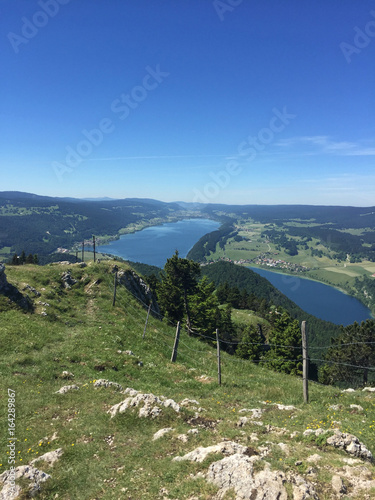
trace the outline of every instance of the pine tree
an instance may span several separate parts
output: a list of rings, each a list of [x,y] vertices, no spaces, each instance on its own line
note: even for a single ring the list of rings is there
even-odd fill
[[[222,316],[219,307],[219,301],[214,293],[215,289],[215,285],[211,282],[209,282],[207,277],[204,277],[197,286],[196,293],[192,295],[190,301],[191,323],[192,330],[196,333],[214,338],[216,329],[221,327],[222,322]]]
[[[177,249],[174,255],[168,259],[164,267],[164,273],[158,294],[160,306],[168,318],[175,322],[182,320],[185,313],[188,332],[191,332],[191,318],[190,311],[189,296],[195,293],[197,286],[200,273],[200,265],[193,261],[183,258],[179,258]]]
[[[291,318],[288,313],[284,311],[280,314],[279,312],[275,312],[273,322],[273,330],[269,337],[269,351],[265,354],[264,359],[267,360],[267,366],[275,370],[289,374],[298,375],[302,375],[302,342],[299,321]]]
[[[24,264],[26,261],[26,255],[23,249],[19,258],[19,260],[20,264]]]
[[[332,346],[328,350],[325,356],[326,364],[320,369],[319,376],[319,381],[328,384],[334,384],[338,382],[346,382],[352,385],[367,385],[370,373],[375,381],[374,367],[375,363],[375,320],[367,320],[361,324],[355,323],[342,328],[341,334],[335,339],[331,339]]]
[[[262,353],[263,347],[264,338],[261,334],[260,329],[255,325],[248,325],[245,329],[242,335],[241,341],[238,345],[236,351],[236,355],[244,359],[247,359],[255,361],[259,361]]]
[[[25,263],[28,264],[33,264],[34,262],[34,258],[32,254],[29,254],[26,258]]]
[[[20,261],[19,263],[19,258],[16,253],[13,256],[11,263],[13,265],[19,265]]]

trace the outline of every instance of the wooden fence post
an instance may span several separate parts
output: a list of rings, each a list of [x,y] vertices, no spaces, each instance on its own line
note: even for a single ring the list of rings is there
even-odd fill
[[[308,387],[308,348],[307,344],[306,325],[306,321],[302,321],[301,327],[302,339],[302,343],[303,365],[303,390],[304,402],[307,403],[309,402]]]
[[[96,261],[96,248],[95,235],[93,235],[93,246],[94,260],[94,264]]]
[[[82,243],[82,262],[84,262],[84,240]]]
[[[175,340],[172,354],[171,358],[171,362],[175,362],[177,358],[178,345],[179,341],[180,329],[180,322],[178,322],[177,325]]]
[[[143,340],[145,337],[145,335],[148,321],[151,308],[151,302],[149,305],[146,319],[143,333]]]
[[[216,333],[217,349],[217,355],[218,373],[218,384],[221,385],[221,365],[220,350],[219,331],[220,330],[216,329]]]

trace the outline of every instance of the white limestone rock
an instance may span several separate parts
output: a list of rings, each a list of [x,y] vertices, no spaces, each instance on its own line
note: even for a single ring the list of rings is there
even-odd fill
[[[72,390],[79,390],[79,387],[76,385],[67,385],[69,386],[65,386],[61,387],[57,392],[56,390],[56,394],[64,394]]]
[[[161,429],[154,434],[153,439],[154,440],[160,439],[161,437],[170,432],[174,430],[175,429],[168,427],[170,428],[165,428]]]

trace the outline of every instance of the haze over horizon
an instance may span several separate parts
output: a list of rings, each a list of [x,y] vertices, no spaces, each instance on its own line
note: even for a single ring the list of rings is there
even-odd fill
[[[207,2],[184,0],[141,0],[133,3],[116,0],[91,2],[67,0],[4,0],[0,6],[1,25],[0,30],[3,76],[0,82],[0,91],[3,98],[1,117],[4,125],[0,140],[1,190],[26,192],[49,196],[85,198],[152,198],[157,200],[233,204],[291,204],[375,206],[375,181],[374,98],[375,7],[371,0],[359,3],[337,0],[309,3],[295,0],[277,1],[211,0]]]

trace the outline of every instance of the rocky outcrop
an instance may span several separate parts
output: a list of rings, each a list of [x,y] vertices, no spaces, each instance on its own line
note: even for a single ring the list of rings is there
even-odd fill
[[[29,481],[29,487],[27,493],[28,497],[33,497],[40,491],[41,487],[40,485],[51,477],[50,475],[30,465],[16,467],[14,470],[8,470],[0,475],[0,483],[3,483],[3,487],[0,493],[0,500],[14,500],[18,498],[22,491],[20,486],[15,482],[21,479]]]
[[[202,463],[210,453],[221,453],[225,455],[231,455],[236,453],[240,454],[244,454],[248,452],[249,448],[240,444],[230,441],[225,441],[218,444],[207,447],[199,447],[183,456],[178,456],[173,459],[173,461],[185,461],[185,460]]]
[[[5,272],[5,265],[2,263],[0,263],[0,293],[1,293],[7,288],[8,284]]]
[[[254,472],[254,461],[258,461],[258,457],[249,457],[239,454],[234,454],[219,461],[212,464],[209,468],[207,475],[207,480],[219,487],[218,499],[223,498],[228,490],[233,489],[236,495],[236,499],[263,500],[287,500],[288,496],[284,484],[286,480],[285,475],[279,471],[271,471],[269,467],[257,473]]]
[[[76,280],[72,277],[71,272],[69,269],[68,271],[64,272],[61,277],[62,284],[65,289],[70,289],[73,285],[77,283],[77,280]]]
[[[206,480],[219,488],[219,492],[215,498],[220,499],[224,498],[228,490],[234,490],[237,500],[287,500],[288,496],[285,484],[290,482],[293,492],[293,498],[296,500],[319,499],[312,485],[301,476],[292,474],[286,476],[283,472],[271,469],[269,464],[265,462],[265,467],[259,471],[259,465],[254,467],[255,463],[262,460],[260,455],[252,449],[232,441],[225,441],[207,448],[200,447],[182,457],[174,457],[174,461],[190,460],[196,462],[203,462],[210,453],[221,453],[226,456],[221,460],[211,464],[206,475]]]
[[[173,399],[167,399],[162,396],[160,398],[152,394],[145,394],[139,393],[133,389],[128,388],[123,392],[132,394],[132,396],[113,406],[111,408],[108,412],[112,417],[119,413],[123,413],[130,408],[135,408],[142,404],[143,406],[139,412],[139,417],[149,417],[154,418],[160,415],[161,411],[160,406],[167,408],[171,408],[177,412],[180,412],[180,407]]]
[[[122,391],[123,389],[123,387],[119,384],[115,382],[112,382],[108,380],[104,379],[99,379],[94,382],[94,387],[97,388],[102,387],[106,388],[110,387],[116,390]]]
[[[336,430],[333,436],[329,437],[327,440],[327,444],[328,444],[341,449],[352,455],[356,456],[364,460],[372,462],[373,458],[372,454],[366,447],[363,443],[361,443],[357,437],[351,434],[347,433],[341,433],[340,431]]]
[[[5,265],[2,263],[0,263],[0,294],[6,296],[10,302],[15,304],[25,310],[32,311],[34,310],[33,302],[28,295],[24,296],[16,287],[8,282],[6,277],[5,270]]]
[[[149,287],[145,281],[132,270],[128,270],[124,271],[118,271],[118,279],[119,283],[127,288],[135,297],[146,305],[151,304],[151,308],[150,313],[156,317],[160,317],[161,314],[159,306],[154,295]]]

